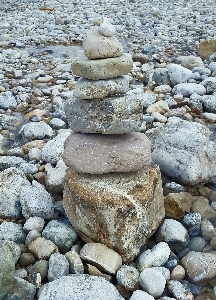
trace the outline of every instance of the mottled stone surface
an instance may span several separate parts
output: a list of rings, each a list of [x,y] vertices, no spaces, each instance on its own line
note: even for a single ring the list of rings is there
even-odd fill
[[[177,182],[187,185],[192,185],[201,182],[208,182],[212,177],[216,176],[216,168],[215,155],[216,147],[215,143],[211,141],[212,134],[207,127],[195,122],[188,122],[176,117],[171,117],[164,127],[150,129],[145,134],[150,138],[152,145],[152,160],[160,166],[162,172],[173,179]]]
[[[89,242],[96,242],[104,244],[119,253],[122,257],[124,261],[132,261],[139,251],[141,246],[146,242],[147,238],[155,232],[164,217],[163,199],[160,174],[159,167],[154,168],[149,168],[145,171],[125,173],[114,173],[99,175],[79,174],[68,170],[66,176],[66,182],[63,201],[65,210],[68,217],[74,228],[84,241]]]
[[[83,78],[83,77],[78,80],[75,88],[73,92],[73,94],[76,98],[83,99],[101,99],[105,97],[109,96],[113,94],[123,94],[129,91],[129,84],[128,80],[126,76],[120,76],[112,79],[94,80],[90,80]]]
[[[101,34],[100,33],[98,29],[99,28],[97,28],[87,32],[86,33],[83,38],[83,44],[85,56],[89,59],[109,58],[121,56],[123,52],[123,48],[121,44],[115,36],[105,36]]]
[[[63,158],[66,165],[73,170],[79,173],[85,173],[98,174],[114,172],[123,172],[136,171],[148,168],[151,164],[151,144],[149,139],[142,133],[130,133],[122,135],[110,135],[86,134],[72,133],[67,140],[65,144],[65,150],[63,154]]]
[[[200,42],[199,46],[198,51],[199,56],[204,59],[208,59],[215,51],[216,53],[216,40],[205,40],[201,42]]]
[[[38,297],[39,300],[57,300],[62,299],[66,300],[79,299],[90,299],[99,300],[103,299],[110,300],[123,300],[124,298],[118,293],[117,289],[113,285],[103,278],[97,276],[83,275],[74,275],[70,276],[64,276],[45,285],[39,290]]]
[[[121,134],[138,130],[142,123],[142,107],[140,102],[133,93],[129,92],[122,97],[116,96],[104,98],[103,100],[98,99],[92,100],[80,100],[74,97],[70,98],[65,104],[65,111],[68,121],[70,127],[74,132],[91,133]]]
[[[195,284],[201,285],[208,284],[212,281],[215,280],[216,272],[216,257],[214,254],[208,253],[204,253],[192,251],[190,251],[186,256],[182,258],[181,263],[181,264],[185,269],[188,277],[191,282]]]
[[[170,193],[165,197],[164,202],[165,209],[166,213],[166,216],[175,219],[181,219],[183,216],[184,218],[185,213],[190,212],[190,211],[192,204],[192,203],[197,199],[189,194],[190,193],[185,192],[182,192],[178,193]]]
[[[113,78],[121,75],[125,75],[129,73],[131,69],[133,64],[131,55],[129,54],[122,54],[121,56],[114,58],[101,59],[93,60],[81,59],[83,60],[74,60],[72,66],[72,70],[75,75],[89,79],[94,80]]]

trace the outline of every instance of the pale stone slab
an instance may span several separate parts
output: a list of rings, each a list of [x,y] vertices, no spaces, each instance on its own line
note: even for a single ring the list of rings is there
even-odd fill
[[[100,243],[88,243],[83,246],[83,247],[80,252],[80,257],[84,260],[94,265],[100,270],[109,274],[114,275],[119,268],[121,267],[122,263],[122,259],[120,255],[118,253],[104,245]]]
[[[125,172],[136,171],[148,168],[151,164],[151,144],[149,139],[142,133],[135,132],[122,135],[112,135],[88,134],[72,133],[67,140],[65,144],[65,149],[63,155],[64,163],[70,168],[79,173],[85,173],[98,174],[114,172]]]
[[[117,96],[107,97],[103,99],[87,100],[80,100],[74,97],[70,98],[65,104],[65,111],[68,122],[70,127],[74,132],[91,133],[119,134],[127,133],[129,132],[138,131],[142,123],[142,107],[140,102],[133,93],[129,92],[123,96]]]
[[[154,168],[151,167],[144,171],[124,173],[112,173],[99,175],[81,174],[68,170],[66,176],[66,180],[63,203],[66,213],[75,230],[85,242],[92,242],[101,243],[114,250],[121,255],[123,262],[129,261],[133,261],[134,257],[137,256],[142,246],[147,240],[157,229],[164,217],[164,206],[160,171],[158,167]]]
[[[58,248],[53,242],[42,237],[37,237],[36,239],[31,242],[28,246],[28,250],[39,260],[44,259],[46,260],[47,259],[54,253],[58,253]]]
[[[73,92],[73,94],[76,98],[83,99],[101,99],[108,96],[115,94],[124,94],[128,92],[129,88],[129,84],[128,80],[126,76],[120,76],[112,79],[96,80],[90,80],[83,78],[83,77],[78,80],[75,88]]]
[[[105,59],[89,60],[85,59],[79,60],[74,60],[72,64],[72,70],[75,75],[80,77],[84,77],[91,80],[95,80],[113,78],[122,75],[127,75],[130,71],[131,70],[133,65],[132,57],[129,53],[125,53],[118,57]]]
[[[117,57],[121,56],[123,52],[123,48],[121,44],[115,36],[105,36],[101,34],[100,33],[98,28],[96,28],[86,33],[83,38],[83,44],[85,56],[89,59],[108,58]]]

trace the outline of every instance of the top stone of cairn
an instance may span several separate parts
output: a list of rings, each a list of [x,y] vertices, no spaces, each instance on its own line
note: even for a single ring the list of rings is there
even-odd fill
[[[115,36],[113,36],[115,32],[115,26],[110,23],[108,19],[105,19],[102,24],[98,27],[94,29],[87,32],[84,36],[83,40],[83,44],[85,56],[89,59],[95,59],[112,58],[121,56],[123,52],[123,48],[121,44]]]

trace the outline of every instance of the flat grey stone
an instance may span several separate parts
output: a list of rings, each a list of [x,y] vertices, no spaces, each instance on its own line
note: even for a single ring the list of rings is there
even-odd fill
[[[162,172],[166,175],[172,178],[177,182],[184,184],[192,185],[201,182],[208,182],[212,177],[216,176],[216,162],[215,158],[216,148],[216,144],[211,141],[212,135],[211,131],[207,127],[197,123],[185,121],[175,117],[170,117],[165,126],[158,128],[147,130],[146,135],[150,138],[152,145],[152,160],[160,166]]]
[[[171,251],[167,243],[165,242],[160,242],[151,249],[153,250],[147,250],[143,252],[138,256],[137,263],[137,267],[140,272],[142,272],[145,268],[154,267],[152,266],[157,267],[162,266],[167,262]]]
[[[17,243],[23,243],[25,242],[26,234],[21,226],[15,223],[11,222],[5,222],[0,225],[0,240],[6,240],[13,241]]]
[[[130,54],[124,54],[120,56],[115,58],[100,59],[94,60],[86,60],[88,59],[77,60],[73,61],[72,68],[73,73],[77,76],[82,77],[84,77],[91,80],[95,80],[113,78],[121,75],[125,75],[129,73],[132,67],[133,63],[132,58]]]
[[[216,95],[202,95],[204,96],[196,97],[196,98],[201,104],[202,102],[203,107],[205,112],[214,113],[216,113]]]
[[[123,52],[123,48],[121,44],[115,36],[105,36],[100,33],[98,29],[99,28],[97,28],[87,32],[86,33],[83,38],[83,44],[85,56],[89,59],[102,59],[115,57],[119,57]]]
[[[185,227],[179,222],[175,220],[171,219],[165,219],[160,226],[157,231],[156,236],[156,240],[158,243],[164,241],[169,244],[169,246],[177,244],[183,244],[188,241],[189,235],[188,237],[188,233]]]
[[[15,265],[19,259],[19,258],[21,254],[21,249],[14,241],[6,240],[0,240],[0,247],[4,247],[4,246],[8,247],[10,251],[11,251],[13,256],[14,261]]]
[[[48,240],[50,240],[57,245],[61,252],[67,252],[72,246],[77,238],[77,235],[75,231],[72,226],[67,225],[62,222],[55,220],[51,221],[50,221],[44,229],[42,233],[42,236]]]
[[[191,76],[192,75],[192,71],[180,65],[176,64],[172,64],[167,66],[168,72],[168,74],[170,78],[175,84],[180,83],[186,82]]]
[[[67,259],[66,259],[64,255],[57,253],[55,253],[51,255],[49,259],[48,280],[50,282],[61,277],[69,275],[69,263]]]
[[[12,286],[6,295],[3,299],[6,300],[22,300],[24,299],[33,300],[34,297],[36,292],[36,286],[21,278],[15,277]]]
[[[88,173],[97,174],[115,172],[125,172],[136,171],[148,168],[151,164],[151,145],[149,139],[142,133],[130,133],[122,135],[111,135],[89,134],[72,133],[66,141],[63,156],[64,161],[68,167],[79,173]]]
[[[14,156],[0,156],[0,171],[2,171],[8,168],[15,167],[19,168],[21,164],[26,163],[26,162],[23,158]]]
[[[140,102],[133,93],[129,92],[123,96],[119,97],[115,96],[111,97],[107,97],[102,100],[80,100],[74,97],[68,100],[65,104],[65,111],[68,121],[70,127],[74,132],[91,133],[121,134],[130,132],[138,130],[142,123],[142,108]]]
[[[20,130],[20,134],[22,134],[22,135],[30,140],[38,139],[49,138],[53,137],[55,134],[54,130],[47,124],[43,121],[39,121],[41,122],[30,122],[22,126],[22,127]]]
[[[179,281],[175,280],[170,280],[167,285],[168,289],[170,292],[175,298],[175,299],[182,300],[189,299],[193,299],[193,296],[187,288],[182,284]]]
[[[76,97],[80,99],[101,99],[108,96],[115,94],[124,94],[128,92],[129,88],[129,84],[128,80],[126,76],[120,76],[112,79],[94,80],[90,80],[83,78],[83,77],[78,80],[75,88],[73,94]]]
[[[144,291],[148,293],[152,296],[156,298],[160,297],[162,294],[164,290],[166,283],[166,281],[163,275],[157,270],[150,268],[146,268],[141,272],[139,280],[141,286]]]
[[[7,109],[15,109],[17,106],[18,105],[16,100],[12,93],[13,92],[7,91],[6,92],[2,92],[0,95],[0,108]]]
[[[118,292],[114,285],[109,282],[105,279],[101,277],[96,276],[84,275],[73,275],[69,276],[65,276],[44,285],[39,291],[39,295],[38,300],[63,300],[61,299],[68,300],[74,299],[93,300],[91,299],[98,300],[104,299],[109,300],[122,300],[124,299]]]
[[[52,202],[52,198],[48,192],[43,188],[40,188],[32,186],[27,186],[29,187],[23,187],[21,190],[20,196],[20,200],[22,207],[22,213],[23,215],[26,219],[33,216],[42,217],[40,218],[48,219],[52,217],[54,212],[53,204]]]
[[[206,92],[209,94],[214,92],[216,89],[216,77],[209,77],[207,78],[200,83],[206,88]]]
[[[20,196],[20,191],[22,187],[31,185],[22,171],[16,168],[12,167],[0,172],[0,200],[1,198],[0,205],[0,214],[5,217],[11,217],[17,219],[21,217],[22,207],[21,209]]]
[[[55,137],[55,138],[47,142],[44,146],[41,151],[42,157],[42,159],[46,162],[50,163],[55,164],[61,159],[62,159],[62,154],[64,150],[64,145],[65,141],[70,134],[70,132],[64,132],[59,134]]]
[[[174,94],[181,94],[186,97],[190,96],[195,93],[196,93],[200,95],[204,95],[206,93],[206,89],[202,84],[192,83],[180,83],[176,85],[175,85],[172,91],[173,91]]]
[[[13,285],[14,276],[15,272],[15,265],[12,253],[9,248],[5,245],[1,246],[0,247],[0,299],[2,299]]]

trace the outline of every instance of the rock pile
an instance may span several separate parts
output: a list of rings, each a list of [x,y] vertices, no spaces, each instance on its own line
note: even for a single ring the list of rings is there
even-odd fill
[[[115,250],[122,256],[123,261],[131,261],[139,252],[140,248],[145,242],[147,238],[155,232],[164,216],[163,198],[159,168],[151,168],[151,145],[149,139],[142,133],[138,132],[142,122],[142,105],[135,95],[129,91],[129,83],[126,75],[131,69],[133,65],[131,55],[123,53],[123,47],[114,34],[115,28],[107,19],[100,26],[86,33],[83,40],[84,52],[87,58],[75,61],[72,67],[74,74],[81,77],[78,81],[72,97],[66,102],[65,111],[69,125],[73,132],[66,141],[63,157],[65,163],[69,168],[67,172],[64,194],[64,205],[68,218],[84,241],[102,243]]]

